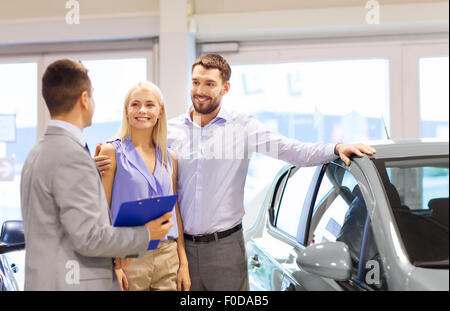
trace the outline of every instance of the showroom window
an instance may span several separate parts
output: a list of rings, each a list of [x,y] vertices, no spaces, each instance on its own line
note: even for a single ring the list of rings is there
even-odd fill
[[[326,40],[285,40],[266,42],[240,42],[236,51],[223,54],[232,67],[231,88],[223,102],[225,107],[251,114],[268,128],[289,137],[308,142],[323,141],[327,142],[381,140],[388,138],[405,139],[424,137],[448,137],[448,38],[428,38],[418,38],[396,37],[377,40],[348,40],[344,39]],[[255,153],[250,164],[245,189],[245,202],[246,206],[272,182],[274,176],[285,163]],[[445,111],[436,117],[436,111]]]
[[[121,58],[117,59],[108,59],[80,60],[89,71],[89,75],[94,87],[94,99],[96,106],[94,115],[92,125],[83,131],[86,140],[92,153],[94,153],[95,148],[98,143],[103,143],[110,139],[118,130],[121,124],[123,115],[123,106],[126,94],[131,87],[138,82],[147,80],[147,62],[146,58]],[[114,78],[110,78],[112,73]]]
[[[142,53],[128,53],[124,55],[120,53],[85,53],[74,55],[53,55],[47,58],[46,63],[50,63],[58,59],[65,57],[81,61],[84,66],[88,69],[88,73],[94,89],[93,96],[95,103],[95,111],[91,126],[83,129],[83,135],[87,142],[92,155],[93,155],[97,144],[106,142],[112,138],[118,130],[122,121],[123,113],[123,107],[126,94],[133,85],[141,81],[152,79],[149,67],[152,66],[150,57]],[[150,51],[146,53],[151,55]]]
[[[17,60],[17,62],[0,62],[0,83],[2,91],[0,95],[0,216],[0,226],[7,220],[21,220],[20,186],[21,174],[26,157],[36,141],[38,97],[38,63],[34,61],[23,61]],[[24,261],[25,251],[17,251],[8,254],[10,259],[19,269],[16,278],[18,282],[19,289],[23,289],[24,277]]]
[[[421,137],[428,137],[448,139],[449,135],[449,57],[424,57],[419,59],[419,89],[420,93]]]
[[[224,99],[224,105],[231,109],[251,114],[274,130],[288,137],[297,139],[304,142],[312,142],[323,141],[327,142],[356,141],[364,141],[385,138],[385,131],[382,119],[388,115],[389,103],[389,62],[384,59],[366,59],[362,60],[346,60],[297,62],[277,64],[232,65],[231,90]]]
[[[387,138],[386,129],[389,123],[389,60],[381,58],[361,59],[293,62],[263,64],[232,65],[231,90],[224,98],[224,106],[230,109],[250,114],[267,126],[271,130],[303,142],[356,142]],[[245,200],[246,204],[267,185],[279,169],[284,165],[283,161],[273,159],[259,154],[254,154],[250,163],[245,189]]]
[[[22,219],[20,207],[20,178],[23,166],[27,155],[36,142],[37,110],[37,72],[38,66],[36,62],[0,63],[0,84],[2,88],[0,95],[0,198],[2,198],[0,204],[0,224],[7,220],[18,220]]]

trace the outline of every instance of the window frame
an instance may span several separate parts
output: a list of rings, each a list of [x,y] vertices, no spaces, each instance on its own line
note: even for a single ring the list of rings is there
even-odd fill
[[[406,137],[421,138],[421,126],[420,103],[420,58],[427,57],[449,57],[449,45],[447,40],[447,43],[441,42],[434,42],[430,44],[413,44],[406,46],[403,50],[403,66],[405,72],[403,76],[404,104],[404,118],[405,122],[404,126],[404,130]]]
[[[322,177],[316,186],[317,188],[317,193],[314,198],[314,202],[311,202],[311,204],[308,216],[308,226],[306,232],[309,232],[305,236],[305,245],[308,246],[312,240],[313,234],[323,216],[329,208],[329,203],[327,208],[320,212],[320,216],[317,222],[311,222],[316,215],[317,209],[315,209],[317,199],[317,195],[323,180],[325,174],[327,169],[330,165],[334,165],[340,167],[352,175],[352,176],[356,181],[356,179],[344,166],[340,165],[335,162],[331,162],[323,165],[323,172]],[[338,186],[333,183],[333,189],[328,192],[323,198],[320,198],[324,203],[318,202],[320,205],[328,203],[330,197],[333,197],[332,201],[334,202],[339,195],[339,190],[335,187]],[[348,205],[348,202],[343,198],[343,199]]]
[[[444,35],[421,35],[413,36],[403,35],[401,36],[381,36],[373,38],[352,38],[297,40],[262,41],[254,42],[248,41],[240,43],[239,51],[230,53],[226,55],[228,61],[233,65],[263,64],[293,62],[312,61],[354,60],[363,59],[383,58],[389,61],[389,103],[388,111],[389,115],[385,118],[387,127],[391,138],[401,139],[408,138],[420,138],[420,121],[418,61],[420,57],[443,56],[450,56],[448,51],[449,43],[448,37]]]
[[[306,218],[305,217],[307,211],[309,212],[311,204],[317,195],[318,191],[317,185],[319,184],[323,175],[323,169],[324,165],[317,166],[311,181],[308,191],[304,200],[301,213],[297,225],[297,236],[293,236],[277,226],[277,219],[281,202],[283,198],[284,191],[290,177],[299,171],[302,167],[291,166],[285,169],[286,171],[279,179],[272,195],[272,202],[268,212],[269,213],[268,232],[274,235],[295,247],[304,246],[304,239],[300,238],[305,236],[304,230],[301,230],[303,224]],[[275,213],[272,218],[271,212]]]
[[[156,74],[156,65],[154,61],[154,53],[150,50],[120,50],[118,51],[114,51],[108,52],[102,51],[80,52],[82,53],[71,52],[60,54],[55,53],[46,55],[43,58],[42,65],[44,69],[49,65],[55,61],[62,58],[68,58],[76,60],[82,59],[86,60],[105,59],[135,58],[147,58],[147,80],[154,81]],[[38,108],[38,137],[42,136],[50,120],[50,116],[44,100],[41,93],[39,95]]]
[[[147,49],[143,48],[142,44],[138,44],[131,42],[127,50],[122,42],[118,41],[116,42],[109,42],[104,44],[112,47],[113,51],[105,51],[101,42],[85,43],[77,43],[81,47],[80,51],[74,50],[65,50],[69,48],[76,48],[77,44],[64,43],[49,45],[56,50],[62,50],[65,52],[57,53],[50,53],[44,49],[40,51],[39,47],[30,46],[35,51],[39,51],[34,54],[24,55],[0,54],[0,63],[17,63],[32,62],[37,63],[37,88],[38,92],[37,97],[37,117],[36,138],[39,139],[43,135],[50,120],[50,116],[41,92],[42,86],[41,79],[48,65],[61,58],[82,59],[132,58],[143,57],[147,59],[147,76],[149,80],[158,82],[159,76],[159,72],[158,51],[157,53],[158,44],[154,43]],[[49,48],[44,43],[44,48]]]

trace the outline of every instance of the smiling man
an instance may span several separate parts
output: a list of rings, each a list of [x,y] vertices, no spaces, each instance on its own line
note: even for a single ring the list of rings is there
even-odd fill
[[[251,116],[228,110],[222,106],[222,99],[230,89],[231,68],[225,59],[218,55],[210,54],[199,57],[192,67],[191,99],[193,104],[184,115],[169,121],[169,144],[179,155],[178,187],[180,198],[180,206],[185,232],[186,247],[193,290],[248,290],[247,261],[242,228],[244,187],[250,159],[253,152],[259,152],[301,166],[310,166],[333,161],[339,153],[342,159],[348,163],[349,157],[353,152],[362,157],[362,152],[370,154],[376,151],[366,145],[327,144],[323,143],[309,144],[290,139],[269,131],[263,125]],[[234,157],[226,157],[230,150],[234,151]],[[244,150],[241,154],[236,150]],[[216,149],[213,154],[210,149]]]
[[[245,182],[251,156],[255,152],[262,153],[298,166],[314,166],[334,160],[339,155],[347,164],[352,153],[362,157],[363,153],[372,154],[376,151],[368,146],[361,144],[352,145],[348,144],[303,143],[267,130],[264,125],[251,116],[228,110],[222,106],[222,99],[230,89],[231,68],[225,59],[215,54],[209,54],[199,57],[192,67],[191,99],[193,103],[186,113],[168,122],[168,145],[178,154],[178,194],[185,235],[185,243],[191,277],[191,290],[225,290],[232,291],[249,290],[246,255],[242,227],[242,219],[245,212],[243,203]],[[97,165],[103,170],[102,165],[107,163],[102,158],[96,157]]]

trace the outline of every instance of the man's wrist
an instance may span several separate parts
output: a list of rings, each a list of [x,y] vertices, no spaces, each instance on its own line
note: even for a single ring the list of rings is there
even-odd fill
[[[339,143],[335,145],[334,149],[334,153],[335,155],[339,155],[338,146],[342,143]]]

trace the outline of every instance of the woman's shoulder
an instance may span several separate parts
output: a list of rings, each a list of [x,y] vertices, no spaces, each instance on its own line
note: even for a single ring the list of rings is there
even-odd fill
[[[115,141],[109,141],[104,144],[101,145],[100,155],[116,156],[115,155],[117,146],[116,148],[116,146]]]

